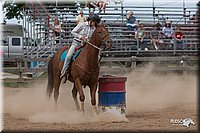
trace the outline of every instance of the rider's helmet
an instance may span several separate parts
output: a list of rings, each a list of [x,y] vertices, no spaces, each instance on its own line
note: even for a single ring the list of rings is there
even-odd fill
[[[92,21],[98,22],[96,23],[99,24],[101,20],[99,16],[100,15],[94,14],[93,14],[89,16],[89,20]]]

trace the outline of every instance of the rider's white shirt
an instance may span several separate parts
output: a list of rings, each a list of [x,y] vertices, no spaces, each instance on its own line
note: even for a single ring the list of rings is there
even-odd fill
[[[89,39],[92,35],[96,28],[94,27],[90,27],[88,23],[89,22],[83,22],[85,23],[80,23],[73,29],[71,33],[72,33],[72,34],[75,38],[79,38],[79,39],[83,36]]]

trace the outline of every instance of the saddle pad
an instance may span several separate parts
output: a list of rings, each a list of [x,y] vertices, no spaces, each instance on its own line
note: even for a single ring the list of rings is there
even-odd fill
[[[81,48],[75,52],[74,53],[73,58],[72,56],[72,61],[77,58],[79,54],[82,50],[84,48]],[[64,51],[61,55],[61,59],[64,63],[64,61],[67,55],[68,51],[68,49]]]

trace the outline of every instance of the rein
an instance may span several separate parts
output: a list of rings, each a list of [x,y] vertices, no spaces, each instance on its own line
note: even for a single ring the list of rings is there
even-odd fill
[[[84,41],[84,42],[85,42],[95,48],[99,50],[100,51],[102,51],[102,49],[96,46],[88,41]],[[77,39],[79,38],[73,38],[76,40],[81,42],[82,41],[84,40]],[[108,34],[102,39],[103,41],[108,35]]]
[[[92,46],[93,47],[101,51],[102,51],[102,49],[96,46],[88,41],[84,41],[85,42]],[[75,38],[74,39],[78,41],[82,41],[84,40],[82,40]]]

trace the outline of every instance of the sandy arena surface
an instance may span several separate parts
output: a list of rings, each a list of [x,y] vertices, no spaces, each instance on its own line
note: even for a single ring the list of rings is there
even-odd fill
[[[47,82],[32,85],[30,88],[4,88],[4,131],[145,131],[149,130],[160,131],[197,131],[198,127],[197,119],[198,115],[197,110],[197,77],[194,75],[188,75],[187,77],[179,76],[174,74],[158,75],[152,74],[150,70],[146,68],[147,69],[143,73],[137,72],[132,72],[123,76],[127,76],[128,80],[126,83],[126,98],[127,104],[126,113],[126,117],[123,116],[116,112],[110,112],[102,113],[96,116],[92,116],[92,108],[90,104],[90,99],[89,90],[86,86],[85,93],[86,98],[85,105],[85,115],[83,116],[78,112],[75,111],[75,106],[71,94],[72,84],[69,82],[61,85],[58,106],[56,110],[52,99],[48,100],[45,95],[45,91]],[[186,118],[191,118],[196,124],[186,127],[181,124],[173,124],[172,121],[175,120],[185,119]]]

